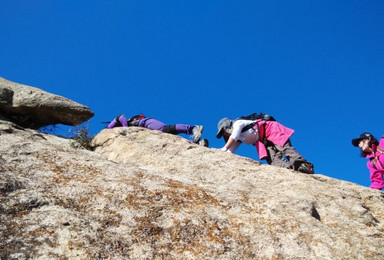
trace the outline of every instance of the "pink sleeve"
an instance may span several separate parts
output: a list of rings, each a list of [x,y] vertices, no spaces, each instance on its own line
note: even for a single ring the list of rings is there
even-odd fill
[[[256,148],[260,159],[266,159],[268,154],[267,155],[267,151],[265,145],[264,146],[263,142],[259,141],[255,143],[255,146]]]
[[[379,146],[383,149],[384,149],[384,138],[382,138],[379,142]]]

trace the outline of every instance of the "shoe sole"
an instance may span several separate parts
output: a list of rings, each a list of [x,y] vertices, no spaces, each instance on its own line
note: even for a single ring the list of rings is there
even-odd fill
[[[203,126],[196,126],[193,130],[193,132],[196,132],[195,128],[196,130],[197,128],[198,133],[193,133],[194,138],[194,142],[196,143],[200,141],[204,127],[203,129]]]

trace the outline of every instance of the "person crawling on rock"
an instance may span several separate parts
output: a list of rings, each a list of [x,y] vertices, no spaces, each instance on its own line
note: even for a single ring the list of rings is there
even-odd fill
[[[367,166],[370,172],[370,178],[371,182],[370,188],[375,189],[382,190],[384,186],[383,173],[384,175],[384,156],[381,155],[384,153],[384,136],[382,136],[380,142],[371,134],[365,131],[356,138],[352,140],[352,145],[360,148],[361,152],[361,157],[364,157],[369,160],[367,162]]]
[[[139,114],[128,119],[123,115],[119,115],[106,127],[110,129],[116,127],[126,127],[133,126],[144,127],[153,130],[157,130],[166,133],[177,135],[181,133],[191,135],[194,143],[199,143],[203,130],[203,126],[199,125],[191,125],[181,124],[167,125],[157,119],[145,117],[143,114]]]
[[[289,138],[293,134],[294,130],[286,127],[274,120],[254,119],[256,120],[242,119],[232,120],[228,118],[222,118],[218,124],[218,131],[216,137],[219,138],[223,137],[226,143],[220,150],[228,152],[235,153],[241,143],[250,144],[255,146],[261,160],[266,160],[268,164],[285,168],[291,169],[309,174],[314,174],[313,164],[304,159],[302,155],[293,147]]]

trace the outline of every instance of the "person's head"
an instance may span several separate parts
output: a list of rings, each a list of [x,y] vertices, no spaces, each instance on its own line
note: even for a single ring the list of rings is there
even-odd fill
[[[218,131],[216,135],[217,138],[219,139],[224,136],[224,137],[231,134],[232,130],[233,121],[231,119],[227,118],[222,118],[218,123]]]
[[[352,140],[352,145],[356,147],[359,147],[361,151],[361,156],[364,157],[368,154],[371,153],[371,149],[373,144],[378,145],[379,143],[377,139],[371,134],[367,132],[365,132],[361,134],[356,138]]]

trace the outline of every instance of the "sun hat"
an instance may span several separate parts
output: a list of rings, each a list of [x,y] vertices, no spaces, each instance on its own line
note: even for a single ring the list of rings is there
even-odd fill
[[[373,134],[367,133],[369,132],[365,132],[361,134],[356,138],[352,140],[352,145],[356,147],[358,147],[359,143],[362,139],[367,139],[374,136],[371,135]]]
[[[233,123],[231,119],[227,118],[223,118],[219,121],[218,126],[218,131],[216,135],[217,138],[221,138],[224,132],[225,131],[231,128]]]

